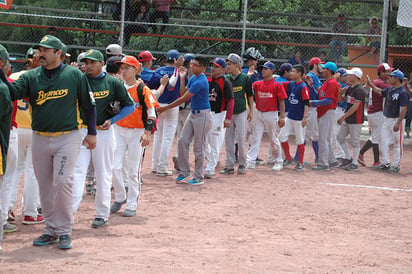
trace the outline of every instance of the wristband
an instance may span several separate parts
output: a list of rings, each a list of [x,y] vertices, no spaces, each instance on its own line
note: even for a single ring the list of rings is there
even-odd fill
[[[151,119],[148,119],[146,123],[145,130],[152,132],[154,127],[155,127],[155,120]]]

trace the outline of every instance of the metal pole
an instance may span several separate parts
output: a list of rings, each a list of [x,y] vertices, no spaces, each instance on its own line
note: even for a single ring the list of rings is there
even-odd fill
[[[382,18],[382,33],[381,37],[380,54],[379,62],[382,63],[385,61],[386,57],[387,37],[388,26],[389,14],[389,1],[391,0],[384,0],[384,6]]]
[[[248,0],[244,0],[244,10],[243,23],[242,40],[242,48],[241,53],[242,57],[245,51],[245,48],[246,32],[247,13],[247,8]]]
[[[122,48],[123,48],[124,32],[125,10],[125,8],[126,0],[121,0],[121,21],[120,28],[119,43]]]

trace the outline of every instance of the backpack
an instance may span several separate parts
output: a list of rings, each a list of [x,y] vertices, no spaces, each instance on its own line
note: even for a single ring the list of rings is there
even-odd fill
[[[148,120],[147,113],[147,106],[145,102],[145,99],[143,94],[143,90],[145,86],[144,82],[143,81],[138,85],[137,89],[137,93],[140,105],[142,106],[142,120],[144,124],[144,125],[146,129],[147,123],[147,118]],[[153,129],[152,128],[152,133],[154,133],[157,129],[157,119],[156,117],[155,121]],[[156,112],[156,116],[157,118],[157,114]]]

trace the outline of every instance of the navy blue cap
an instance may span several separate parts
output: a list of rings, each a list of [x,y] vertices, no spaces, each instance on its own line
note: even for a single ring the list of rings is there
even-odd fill
[[[263,64],[265,65],[262,65],[262,68],[266,68],[271,70],[275,70],[275,66],[272,62],[268,61]]]
[[[280,75],[283,75],[284,73],[284,72],[288,71],[288,72],[292,70],[292,65],[289,63],[284,63],[280,66],[279,71]]]
[[[223,68],[226,68],[227,63],[226,62],[224,59],[216,57],[213,61],[209,62]]]
[[[336,70],[336,73],[339,73],[341,77],[342,76],[346,76],[347,74],[347,72],[345,68],[340,68]]]
[[[177,50],[173,49],[171,51],[170,49],[167,53],[166,57],[167,61],[174,61],[174,59],[178,59],[180,55],[180,54]]]

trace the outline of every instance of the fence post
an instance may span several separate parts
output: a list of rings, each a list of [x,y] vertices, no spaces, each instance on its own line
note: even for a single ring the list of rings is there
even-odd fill
[[[241,55],[242,57],[245,51],[245,47],[246,31],[247,13],[247,8],[248,0],[244,0],[244,11],[243,22],[242,39],[242,44]]]
[[[121,21],[120,28],[119,43],[122,48],[123,48],[124,32],[125,10],[125,8],[126,0],[121,0]]]
[[[387,36],[388,23],[389,18],[389,0],[384,0],[384,5],[382,19],[382,31],[381,36],[380,55],[379,62],[382,63],[385,61],[386,57]]]

